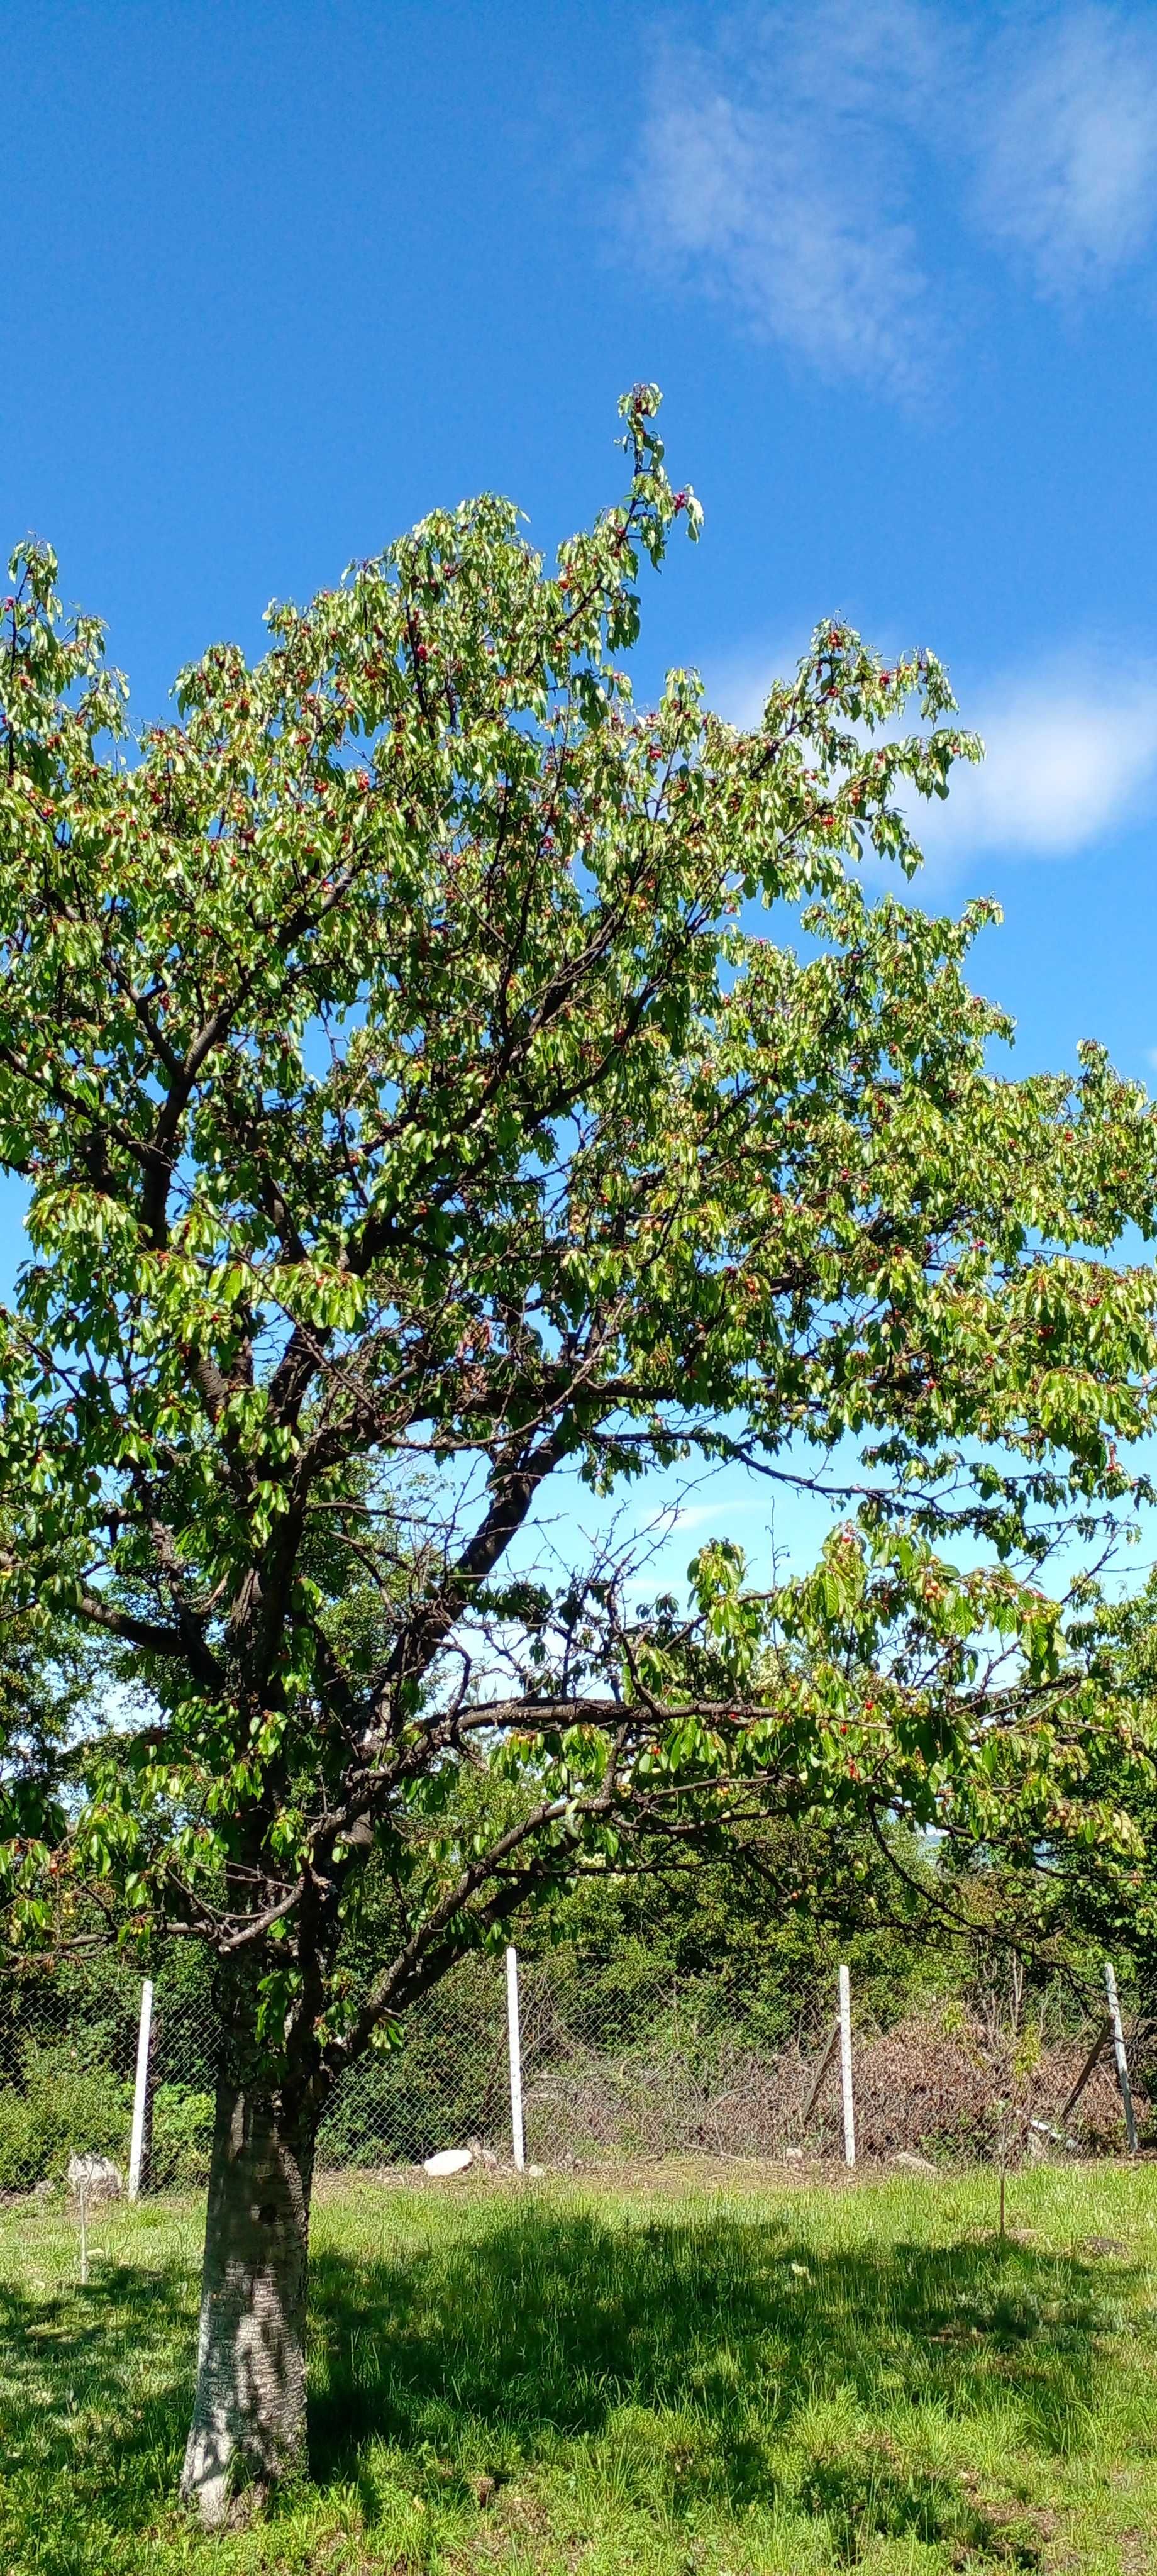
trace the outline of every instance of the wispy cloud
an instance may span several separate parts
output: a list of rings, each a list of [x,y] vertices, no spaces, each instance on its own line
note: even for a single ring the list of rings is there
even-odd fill
[[[1030,31],[1015,31],[995,51],[984,88],[977,211],[995,236],[1026,253],[1039,286],[1050,294],[1099,283],[1144,252],[1157,220],[1157,16],[1099,7],[1047,12]]]
[[[673,1516],[672,1528],[681,1531],[713,1526],[720,1518],[760,1511],[767,1517],[771,1518],[771,1509],[766,1492],[754,1496],[728,1497],[678,1508]]]
[[[790,8],[762,22],[741,68],[723,47],[710,55],[671,50],[658,84],[644,136],[638,203],[652,244],[702,287],[734,302],[756,332],[780,339],[824,373],[881,379],[902,393],[914,391],[924,372],[917,344],[926,288],[914,227],[904,212],[900,154],[904,94],[888,108],[864,44],[841,80],[824,79],[824,51],[807,19]],[[828,5],[820,20],[847,23],[847,11]]]
[[[732,304],[755,333],[775,339],[826,376],[859,379],[910,399],[928,382],[960,298],[945,287],[966,256],[968,228],[1022,261],[1038,289],[1052,295],[1098,284],[1142,254],[1157,220],[1157,16],[1112,6],[1043,6],[999,26],[950,0],[784,0],[719,22],[709,47],[668,46],[645,119],[632,219],[659,265]]]

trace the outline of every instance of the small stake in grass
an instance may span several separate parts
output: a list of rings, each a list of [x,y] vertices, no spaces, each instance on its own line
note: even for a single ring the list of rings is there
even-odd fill
[[[80,2286],[88,2286],[87,2207],[87,2181],[82,2177],[78,2189],[80,2236]]]
[[[524,2172],[525,2165],[517,1956],[515,1946],[507,1946],[506,1955],[509,2064],[513,2161],[517,2171]]]
[[[999,2237],[1002,2246],[1006,2239],[1006,2187],[1008,2163],[1010,2103],[1002,2098],[996,2105],[999,2121]]]

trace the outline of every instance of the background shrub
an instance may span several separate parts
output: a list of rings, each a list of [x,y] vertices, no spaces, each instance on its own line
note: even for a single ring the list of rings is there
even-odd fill
[[[152,2188],[190,2188],[207,2181],[213,2133],[214,2097],[210,2092],[175,2083],[161,2083],[154,2093],[148,2175]]]
[[[126,2164],[131,2116],[132,2089],[108,2069],[85,2064],[82,2049],[70,2038],[51,2046],[30,2043],[23,2052],[17,2083],[0,2087],[0,2190],[27,2191],[42,2181],[62,2178],[72,2153],[92,2152],[112,2157],[122,2168]]]

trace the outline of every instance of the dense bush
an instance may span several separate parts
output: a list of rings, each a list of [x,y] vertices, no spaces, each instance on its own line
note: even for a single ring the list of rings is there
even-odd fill
[[[0,2191],[24,2192],[42,2182],[61,2179],[73,2152],[92,2152],[110,2156],[124,2172],[127,2164],[133,2087],[108,2070],[85,2064],[83,2049],[70,2039],[52,2046],[28,2045],[15,2083],[0,2086]],[[155,2187],[193,2187],[207,2178],[213,2121],[213,2096],[186,2086],[162,2084],[154,2094],[149,2179]]]
[[[154,2094],[148,2178],[153,2188],[190,2188],[204,2182],[208,2176],[214,2117],[214,2094],[176,2083],[158,2085]]]
[[[131,2088],[105,2068],[87,2064],[79,2045],[70,2039],[52,2046],[29,2045],[24,2049],[17,2082],[0,2087],[0,2190],[25,2191],[42,2181],[61,2178],[73,2152],[93,2152],[110,2156],[123,2167],[127,2154],[131,2113]]]

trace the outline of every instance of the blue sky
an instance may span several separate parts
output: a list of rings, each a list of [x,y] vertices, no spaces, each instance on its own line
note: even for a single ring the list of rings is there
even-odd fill
[[[256,650],[269,597],[306,594],[428,507],[489,484],[513,493],[548,546],[616,489],[614,399],[637,376],[663,384],[670,464],[704,499],[704,544],[677,552],[647,597],[640,689],[673,661],[698,661],[726,711],[741,715],[819,616],[837,609],[885,649],[928,641],[944,656],[991,759],[936,822],[923,900],[996,892],[1007,926],[983,941],[977,975],[1017,1016],[1020,1063],[1068,1065],[1081,1035],[1102,1035],[1130,1073],[1157,1063],[1152,805],[1157,766],[1157,584],[1154,579],[1153,346],[1157,288],[1157,9],[825,0],[748,9],[379,0],[60,6],[1,12],[6,145],[0,224],[0,529],[6,546],[31,526],[59,547],[65,594],[106,615],[138,722],[161,712],[176,667],[221,635]]]

